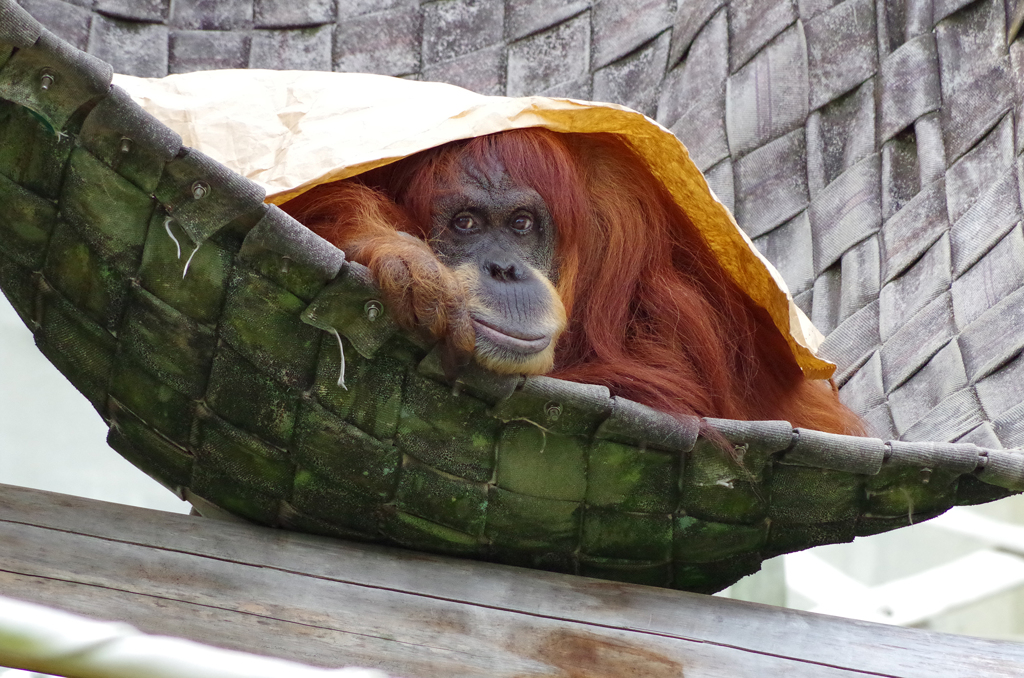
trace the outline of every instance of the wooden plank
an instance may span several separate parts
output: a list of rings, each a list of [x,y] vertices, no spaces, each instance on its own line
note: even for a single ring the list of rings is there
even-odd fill
[[[0,555],[0,569],[15,580],[0,579],[3,590],[16,591],[18,597],[104,618],[131,609],[126,620],[149,632],[179,635],[233,649],[259,651],[312,664],[330,666],[365,665],[403,676],[552,676],[571,670],[582,676],[649,676],[656,678],[684,675],[704,676],[772,675],[785,671],[808,677],[864,675],[802,663],[794,670],[785,659],[690,641],[534,616],[307,577],[302,575],[65,533],[41,549],[41,528],[7,523],[0,526],[0,540],[9,554]]]
[[[362,665],[405,676],[729,676],[789,674],[793,676],[1016,676],[1024,672],[1024,645],[940,634],[860,622],[692,594],[505,567],[165,513],[0,485],[0,592],[98,618],[126,620],[147,632],[176,635],[228,648],[252,651],[323,666]]]

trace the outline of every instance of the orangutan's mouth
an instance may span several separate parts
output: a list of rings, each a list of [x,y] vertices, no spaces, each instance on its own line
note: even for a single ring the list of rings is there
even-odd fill
[[[496,346],[511,350],[517,353],[527,354],[538,353],[546,349],[551,342],[551,337],[544,335],[531,336],[499,327],[492,322],[473,317],[472,321],[478,337]]]

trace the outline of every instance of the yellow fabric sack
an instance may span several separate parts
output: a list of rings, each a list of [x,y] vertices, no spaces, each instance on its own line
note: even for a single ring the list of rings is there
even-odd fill
[[[541,127],[560,132],[618,134],[635,150],[697,226],[724,267],[756,303],[767,309],[808,378],[828,379],[836,367],[814,355],[823,338],[792,299],[780,274],[754,247],[727,208],[718,201],[681,143],[672,133],[640,113],[618,105],[542,97],[511,98],[480,95],[455,86],[364,74],[246,70],[193,72],[154,80],[117,75],[113,83],[125,89],[144,109],[182,136],[184,144],[199,150],[266,188],[269,203],[280,204],[322,183],[344,179],[447,142],[518,128]]]

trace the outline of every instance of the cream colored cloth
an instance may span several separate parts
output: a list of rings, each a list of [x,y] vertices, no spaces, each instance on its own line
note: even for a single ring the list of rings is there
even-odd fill
[[[618,105],[541,97],[506,98],[480,95],[454,86],[363,74],[245,70],[196,72],[153,80],[117,75],[113,82],[126,90],[143,108],[181,135],[185,145],[198,149],[266,188],[268,202],[279,204],[319,184],[347,178],[443,143],[517,128],[542,127],[558,132],[617,133],[639,154],[695,223],[724,267],[758,304],[768,310],[808,378],[829,378],[835,366],[814,356],[823,338],[792,299],[780,274],[754,247],[726,207],[718,201],[676,136],[642,114]]]

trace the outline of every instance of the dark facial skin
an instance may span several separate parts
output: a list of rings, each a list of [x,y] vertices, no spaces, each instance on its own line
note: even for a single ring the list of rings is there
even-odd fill
[[[535,371],[540,361],[551,363],[555,340],[564,326],[564,312],[550,281],[554,276],[555,228],[545,203],[534,189],[515,184],[501,165],[486,167],[466,166],[455,186],[435,198],[430,245],[440,260],[466,280],[471,296],[470,311],[477,337],[476,356],[484,365],[510,372]]]

